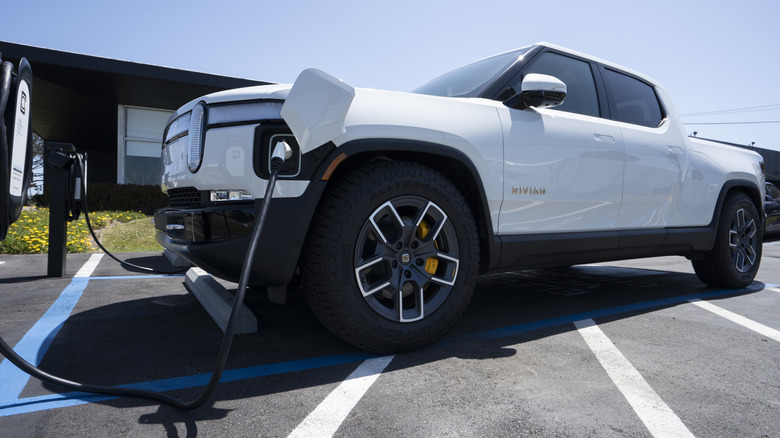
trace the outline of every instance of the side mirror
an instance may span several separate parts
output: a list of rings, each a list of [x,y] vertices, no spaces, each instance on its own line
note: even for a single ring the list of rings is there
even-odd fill
[[[557,106],[563,103],[567,90],[566,85],[554,76],[532,73],[525,76],[521,84],[521,91],[503,102],[507,106],[511,108],[523,110],[532,107],[540,108]]]

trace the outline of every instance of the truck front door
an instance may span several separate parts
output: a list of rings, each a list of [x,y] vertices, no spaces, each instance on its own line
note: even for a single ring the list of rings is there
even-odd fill
[[[567,95],[563,104],[555,108],[518,110],[508,108],[502,115],[505,144],[505,163],[503,201],[499,221],[499,234],[580,231],[613,229],[617,224],[624,177],[624,161],[623,140],[619,129],[613,121],[601,117],[601,108],[591,63],[554,52],[545,52],[534,58],[510,86],[515,90],[520,90],[519,84],[527,73],[539,73],[554,76],[567,85]]]

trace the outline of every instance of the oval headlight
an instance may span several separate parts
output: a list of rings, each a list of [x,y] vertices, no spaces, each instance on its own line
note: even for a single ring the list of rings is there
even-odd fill
[[[203,137],[206,119],[206,103],[200,102],[192,109],[189,121],[188,140],[188,167],[191,172],[195,173],[201,165],[203,153]]]

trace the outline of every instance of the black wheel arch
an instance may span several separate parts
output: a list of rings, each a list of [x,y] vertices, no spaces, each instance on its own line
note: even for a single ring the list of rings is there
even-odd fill
[[[474,164],[463,152],[444,145],[417,140],[373,138],[353,140],[333,149],[320,163],[313,176],[315,180],[334,181],[365,163],[374,160],[406,161],[417,162],[432,168],[441,173],[451,181],[465,198],[471,210],[477,225],[480,250],[480,272],[486,272],[496,268],[500,264],[501,244],[493,232],[490,211],[482,182]]]
[[[719,220],[716,224],[715,242],[711,249],[691,261],[697,277],[705,284],[716,287],[741,288],[748,286],[754,280],[759,268],[762,254],[763,214],[761,209],[747,191],[737,187],[730,190],[723,190],[726,194],[722,207],[717,210]]]
[[[737,192],[742,192],[746,194],[754,205],[759,213],[759,219],[761,222],[759,229],[763,232],[765,225],[765,218],[763,212],[763,195],[754,183],[746,179],[733,179],[725,182],[721,188],[712,215],[711,221],[705,228],[707,232],[701,235],[702,239],[695,245],[700,249],[693,253],[686,256],[692,260],[701,259],[704,255],[701,249],[711,250],[714,246],[720,218],[724,203],[730,193]]]
[[[759,217],[761,221],[761,228],[762,232],[765,226],[765,221],[763,205],[763,191],[757,187],[751,180],[741,179],[727,180],[721,188],[717,202],[713,214],[711,222],[709,226],[713,229],[717,229],[719,217],[725,201],[729,193],[740,191],[745,193],[751,200],[759,213]]]

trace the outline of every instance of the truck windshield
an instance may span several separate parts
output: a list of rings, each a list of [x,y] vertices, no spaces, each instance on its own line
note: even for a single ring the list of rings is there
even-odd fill
[[[447,97],[470,97],[479,90],[512,63],[528,51],[532,47],[527,47],[498,55],[472,63],[449,72],[432,80],[412,91],[414,93],[433,95]]]

